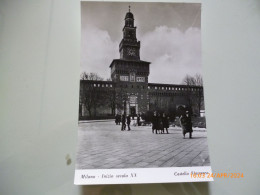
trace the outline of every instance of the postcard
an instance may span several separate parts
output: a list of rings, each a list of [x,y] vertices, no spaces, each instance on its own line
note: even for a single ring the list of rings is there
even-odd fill
[[[207,175],[212,173],[211,168],[207,140],[202,69],[201,42],[201,3],[168,3],[146,2],[127,2],[81,1],[81,63],[79,103],[78,138],[75,177],[74,183],[78,185],[109,184],[159,183],[180,182],[213,181]]]

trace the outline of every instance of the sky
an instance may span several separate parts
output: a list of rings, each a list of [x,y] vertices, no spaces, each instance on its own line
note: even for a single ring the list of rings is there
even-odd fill
[[[140,55],[141,60],[151,62],[150,67],[149,83],[156,83],[181,84],[186,75],[194,76],[196,74],[202,74],[201,65],[201,5],[197,3],[158,3],[100,2],[81,2],[81,72],[89,73],[94,72],[105,79],[110,78],[110,70],[109,66],[113,59],[119,59],[119,44],[123,37],[123,30],[125,16],[128,11],[128,6],[131,5],[131,11],[134,15],[135,25],[137,28],[137,39],[141,42]]]

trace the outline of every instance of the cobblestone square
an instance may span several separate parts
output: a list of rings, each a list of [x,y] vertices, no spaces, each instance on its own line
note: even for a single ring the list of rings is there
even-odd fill
[[[208,166],[210,165],[207,141],[207,134],[205,130],[194,130],[192,139],[187,138],[183,139],[182,133],[180,127],[169,127],[169,134],[153,134],[150,126],[131,126],[131,131],[121,131],[121,126],[115,124],[111,119],[107,121],[79,122],[78,139],[78,146],[76,168],[79,169],[95,169],[130,168],[141,168],[164,167],[178,167],[201,166]]]

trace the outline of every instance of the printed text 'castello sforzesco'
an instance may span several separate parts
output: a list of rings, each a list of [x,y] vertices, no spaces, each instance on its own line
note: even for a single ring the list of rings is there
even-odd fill
[[[198,116],[203,113],[204,109],[203,86],[189,85],[149,83],[149,77],[150,69],[152,66],[151,62],[143,61],[140,58],[140,50],[141,44],[136,37],[136,28],[134,25],[134,16],[130,11],[126,13],[125,20],[125,24],[123,28],[123,38],[119,45],[120,59],[113,59],[110,65],[108,65],[111,70],[111,81],[102,81],[95,78],[88,77],[80,80],[80,91],[79,114],[79,119],[96,118],[106,118],[125,113],[134,116],[137,114],[143,114],[155,111],[164,112],[171,116],[179,115],[180,109],[189,109],[193,114]]]

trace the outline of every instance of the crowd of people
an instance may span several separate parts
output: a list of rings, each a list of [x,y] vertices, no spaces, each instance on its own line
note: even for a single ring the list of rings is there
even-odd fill
[[[168,130],[170,122],[169,123],[170,118],[164,113],[160,114],[160,113],[155,111],[153,114],[151,121],[152,125],[152,133],[160,134],[164,134],[165,133],[169,134],[169,132]],[[185,113],[181,114],[180,118],[179,118],[182,129],[183,137],[185,138],[186,133],[189,133],[189,138],[192,138],[192,131],[193,133],[192,126],[191,116],[188,110]],[[131,117],[132,116],[123,114],[121,115],[117,114],[115,117],[115,121],[116,125],[121,125],[121,131],[125,131],[127,126],[129,132],[131,130],[130,126],[131,122]],[[141,122],[140,124],[141,118],[139,114],[137,115],[136,124],[137,126],[141,126]]]
[[[128,131],[132,130],[131,129],[130,126],[131,122],[131,118],[130,115],[128,115],[122,114],[121,116],[117,114],[115,118],[115,121],[116,125],[120,125],[121,122],[121,131],[127,130],[126,129],[126,125],[128,127]]]
[[[155,110],[153,117],[152,118],[152,133],[161,134],[167,132],[165,133],[169,134],[168,130],[169,126],[169,116],[168,118],[164,112],[161,117],[160,113],[159,112],[158,114]]]
[[[159,112],[158,114],[155,110],[152,120],[152,134],[155,131],[156,134],[161,133],[161,134],[166,132],[168,135],[169,121],[169,116],[168,118],[164,112],[161,117],[160,113]],[[188,110],[184,113],[186,114],[182,113],[179,119],[180,120],[180,124],[182,128],[183,137],[185,138],[186,133],[189,133],[189,138],[192,138],[192,131],[193,133],[192,127],[192,123],[191,116]]]
[[[132,116],[123,114],[121,115],[117,114],[115,117],[115,121],[116,125],[120,125],[120,123],[122,127],[121,129],[122,131],[126,129],[126,123],[129,131],[130,130],[131,130],[130,126],[131,122],[131,117]],[[141,126],[141,122],[140,124],[141,118],[139,114],[137,116],[136,124],[137,126]]]

